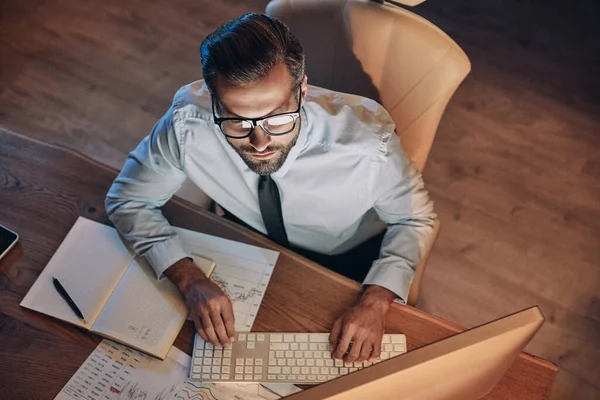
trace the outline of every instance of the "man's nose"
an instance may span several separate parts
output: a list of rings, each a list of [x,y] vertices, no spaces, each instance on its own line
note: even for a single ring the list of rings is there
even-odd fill
[[[272,140],[271,136],[266,133],[260,126],[256,126],[250,138],[250,143],[253,148],[258,152],[262,152],[271,144]]]

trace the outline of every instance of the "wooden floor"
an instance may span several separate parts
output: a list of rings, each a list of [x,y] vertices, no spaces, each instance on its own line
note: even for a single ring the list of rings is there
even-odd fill
[[[454,96],[444,116],[424,175],[442,222],[442,230],[426,271],[419,308],[468,327],[538,303],[548,320],[527,350],[557,363],[561,368],[552,399],[600,399],[600,168],[600,6],[592,0],[571,2],[501,0],[430,1],[415,9],[454,37],[472,59],[473,71]],[[263,11],[266,0],[169,0],[144,1],[138,0],[4,0],[0,6],[0,125],[17,132],[75,148],[119,169],[128,153],[169,107],[174,92],[182,85],[200,77],[198,47],[203,37],[225,20],[248,11]]]

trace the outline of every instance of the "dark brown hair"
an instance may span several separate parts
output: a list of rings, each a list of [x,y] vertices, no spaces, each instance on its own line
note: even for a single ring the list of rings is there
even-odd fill
[[[243,85],[258,81],[266,76],[274,66],[280,63],[285,63],[293,79],[292,91],[299,87],[303,79],[305,66],[304,53],[300,44],[285,24],[273,17],[264,14],[248,13],[225,23],[214,32],[208,35],[202,43],[200,49],[204,79],[210,91],[216,96],[215,85],[218,76],[219,81],[228,86],[234,86]]]

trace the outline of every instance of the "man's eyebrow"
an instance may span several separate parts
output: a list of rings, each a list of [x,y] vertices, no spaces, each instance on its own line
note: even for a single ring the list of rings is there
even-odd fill
[[[260,119],[265,118],[271,115],[275,114],[283,109],[287,106],[287,103],[284,103],[274,109],[268,113],[262,116],[257,118],[253,118],[254,119]],[[233,116],[233,118],[248,119],[253,119],[249,118],[238,115],[229,111],[221,102],[221,107],[229,114]]]

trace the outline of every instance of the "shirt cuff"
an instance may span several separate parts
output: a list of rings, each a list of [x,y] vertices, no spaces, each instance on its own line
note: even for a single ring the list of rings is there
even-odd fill
[[[377,285],[389,290],[396,294],[399,297],[393,301],[401,304],[406,304],[411,284],[414,277],[414,270],[402,268],[396,265],[380,264],[376,261],[369,271],[362,285]]]
[[[159,281],[165,279],[164,271],[178,261],[184,258],[191,257],[188,251],[183,246],[182,242],[175,236],[164,241],[155,243],[143,256],[145,260],[149,263],[154,270]]]

